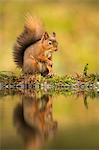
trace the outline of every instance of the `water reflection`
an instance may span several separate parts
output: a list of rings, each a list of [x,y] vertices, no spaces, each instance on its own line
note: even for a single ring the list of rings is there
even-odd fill
[[[10,89],[6,89],[0,92],[0,124],[1,129],[0,134],[2,142],[2,146],[1,149],[24,149],[28,150],[35,149],[62,149],[76,149],[87,148],[85,149],[95,148],[99,149],[99,94],[98,90],[93,89],[91,90],[79,90],[73,91],[69,89],[60,89],[56,91],[43,91],[45,90],[36,91],[32,89],[23,89],[17,90],[13,89],[9,90]]]
[[[29,90],[26,90],[22,95],[22,103],[18,103],[14,110],[13,120],[18,134],[21,136],[24,142],[26,149],[37,149],[41,147],[42,147],[46,140],[50,139],[51,137],[52,139],[55,134],[57,129],[57,121],[54,121],[53,117],[52,106],[52,96],[47,94],[47,93],[42,94],[38,92]]]
[[[82,90],[76,91],[76,97],[77,99],[82,97],[84,102],[84,106],[85,106],[87,110],[88,108],[88,99],[90,96],[91,99],[95,99],[94,98],[99,96],[99,94],[98,90],[92,89],[91,90],[87,90],[86,92],[86,90]]]

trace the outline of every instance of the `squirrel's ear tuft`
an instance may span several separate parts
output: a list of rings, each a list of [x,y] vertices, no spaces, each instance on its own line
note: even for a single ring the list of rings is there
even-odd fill
[[[45,33],[43,34],[41,39],[42,43],[43,41],[48,39],[49,37],[48,33],[47,32],[43,32]]]
[[[56,33],[54,31],[53,33],[53,37],[56,37]]]
[[[44,33],[44,38],[45,40],[49,38],[49,36],[47,32]]]

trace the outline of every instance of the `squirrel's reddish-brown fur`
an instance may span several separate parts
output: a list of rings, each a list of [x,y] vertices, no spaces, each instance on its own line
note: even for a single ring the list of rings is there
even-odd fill
[[[32,18],[31,16],[28,16],[24,27],[24,31],[21,34],[17,39],[16,43],[14,46],[13,54],[14,58],[14,61],[18,67],[22,68],[23,72],[26,73],[34,74],[37,73],[41,73],[41,75],[53,74],[52,73],[52,53],[58,49],[57,47],[58,43],[56,40],[56,34],[53,32],[52,36],[48,36],[50,35],[46,32],[44,32],[43,26],[40,20],[36,18]]]

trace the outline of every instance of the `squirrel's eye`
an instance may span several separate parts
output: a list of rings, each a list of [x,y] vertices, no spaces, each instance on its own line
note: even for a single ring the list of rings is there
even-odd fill
[[[50,41],[47,43],[50,45],[53,43]]]

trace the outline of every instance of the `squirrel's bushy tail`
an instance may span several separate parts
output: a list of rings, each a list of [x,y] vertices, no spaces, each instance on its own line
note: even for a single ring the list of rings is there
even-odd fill
[[[19,36],[17,39],[17,40],[14,46],[13,53],[14,61],[18,67],[22,68],[23,64],[24,52],[27,47],[41,39],[43,32],[44,32],[42,23],[38,18],[34,17],[33,17],[29,15],[29,16],[26,17],[26,22],[24,26],[24,30]]]

